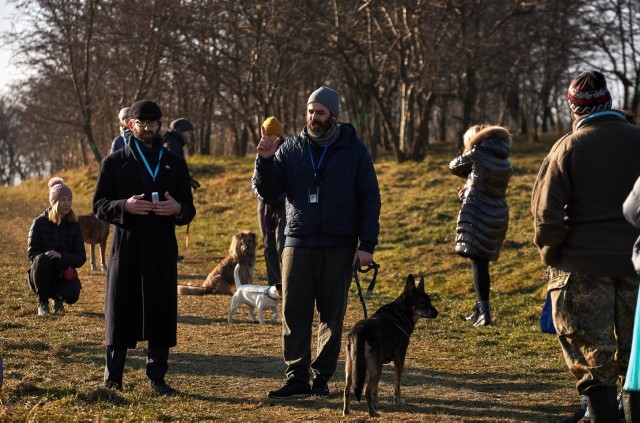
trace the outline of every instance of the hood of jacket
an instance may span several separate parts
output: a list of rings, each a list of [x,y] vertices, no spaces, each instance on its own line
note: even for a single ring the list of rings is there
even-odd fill
[[[510,133],[505,128],[498,126],[491,126],[481,130],[477,133],[469,140],[469,144],[466,148],[467,151],[471,150],[472,148],[481,143],[483,147],[489,150],[498,157],[503,158],[509,158],[512,140]]]

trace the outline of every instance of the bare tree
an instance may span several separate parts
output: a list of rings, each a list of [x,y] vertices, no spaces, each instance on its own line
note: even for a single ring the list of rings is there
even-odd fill
[[[20,111],[14,106],[10,105],[8,101],[4,98],[0,98],[0,184],[5,185],[11,185],[14,181],[26,178],[26,173],[21,164],[21,154],[26,153],[21,149],[19,132],[21,117]]]
[[[19,34],[17,39],[21,49],[30,52],[24,62],[41,77],[54,79],[58,89],[71,93],[64,103],[50,103],[34,107],[37,116],[44,121],[62,123],[74,130],[85,134],[79,140],[80,150],[84,160],[84,147],[86,143],[98,162],[102,156],[97,147],[93,131],[92,120],[96,104],[93,80],[94,70],[93,56],[97,47],[95,36],[96,12],[100,0],[79,1],[42,0],[34,2],[25,2],[18,5],[31,20],[31,24]],[[45,84],[52,88],[54,81],[50,80]],[[53,105],[60,106],[52,109]]]
[[[640,105],[640,4],[637,0],[602,0],[595,2],[584,2],[578,12],[585,17],[585,30],[582,34],[583,40],[596,48],[591,51],[583,52],[579,58],[583,64],[598,68],[604,72],[613,74],[621,84],[623,91],[621,108],[625,109],[638,114]]]
[[[551,0],[505,1],[497,0],[349,0],[299,3],[293,0],[152,0],[143,3],[124,0],[14,0],[28,25],[9,34],[9,41],[20,54],[18,64],[33,70],[13,94],[20,112],[29,117],[20,127],[29,131],[29,139],[21,142],[31,153],[20,153],[35,165],[43,160],[53,169],[101,160],[117,130],[117,110],[141,98],[152,98],[162,107],[167,121],[184,116],[195,122],[196,134],[189,149],[196,153],[245,156],[259,140],[259,125],[267,115],[277,115],[290,135],[302,127],[307,95],[321,85],[331,85],[344,95],[340,120],[351,121],[375,158],[383,149],[391,152],[397,161],[422,159],[428,154],[430,142],[459,142],[460,134],[473,123],[492,122],[506,125],[535,141],[540,131],[560,130],[566,122],[563,103],[568,77],[580,64],[596,65],[619,78],[624,92],[623,107],[637,112],[640,105],[640,74],[637,51],[639,3],[631,0],[578,0],[568,3]],[[595,46],[587,52],[579,48],[583,45]],[[14,154],[4,146],[3,155]]]

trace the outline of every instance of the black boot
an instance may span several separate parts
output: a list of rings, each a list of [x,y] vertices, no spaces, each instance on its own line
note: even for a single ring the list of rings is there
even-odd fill
[[[479,309],[479,313],[476,319],[473,324],[474,327],[486,326],[491,325],[492,321],[490,309],[490,305],[488,300],[484,301],[477,302]]]
[[[589,423],[614,423],[618,422],[618,410],[617,391],[615,386],[610,387],[603,387],[592,389],[588,392],[586,394],[588,398],[589,416]]]
[[[622,390],[622,396],[624,412],[624,416],[627,423],[640,423],[640,392],[636,391],[630,391]]]

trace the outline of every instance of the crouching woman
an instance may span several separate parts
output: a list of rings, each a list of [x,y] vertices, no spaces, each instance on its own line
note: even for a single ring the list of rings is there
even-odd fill
[[[72,191],[64,182],[62,178],[54,177],[48,182],[50,207],[34,219],[28,235],[28,256],[32,263],[28,273],[29,286],[39,299],[38,315],[46,315],[50,314],[49,299],[53,299],[53,312],[58,313],[64,310],[63,302],[70,304],[76,303],[79,297],[81,286],[76,270],[86,262],[86,256],[82,234],[77,217],[72,208]]]

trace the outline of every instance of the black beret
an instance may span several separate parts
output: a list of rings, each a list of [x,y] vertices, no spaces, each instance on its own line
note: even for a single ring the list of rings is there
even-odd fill
[[[162,115],[161,109],[155,102],[148,100],[141,100],[132,104],[130,108],[129,115],[130,119],[157,120],[161,119]]]

